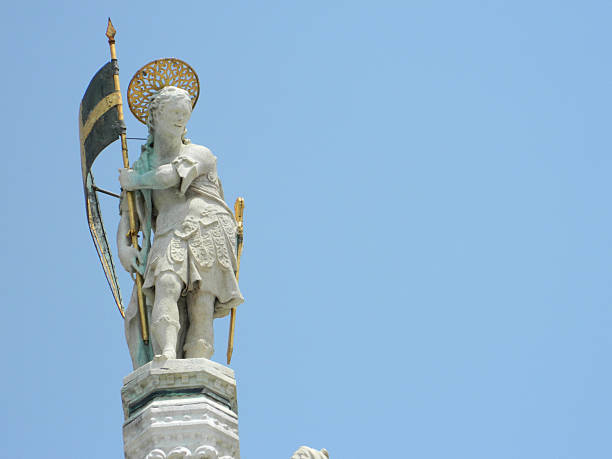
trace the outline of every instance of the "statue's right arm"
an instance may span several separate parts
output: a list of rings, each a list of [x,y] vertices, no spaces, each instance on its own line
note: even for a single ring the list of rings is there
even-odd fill
[[[120,174],[119,179],[122,189],[130,191],[141,189],[166,189],[178,185],[181,180],[175,168],[170,163],[159,167],[155,170],[140,174],[131,169],[120,169]]]
[[[138,250],[131,245],[131,240],[129,236],[130,232],[129,215],[128,209],[123,209],[126,200],[123,196],[121,204],[121,216],[117,232],[117,243],[119,259],[124,269],[131,273],[136,272]]]

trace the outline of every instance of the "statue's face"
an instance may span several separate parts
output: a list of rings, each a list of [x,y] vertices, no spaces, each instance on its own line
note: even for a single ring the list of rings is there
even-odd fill
[[[182,136],[185,130],[186,125],[191,115],[191,101],[186,97],[173,97],[162,104],[156,111],[154,119],[155,130],[158,134],[174,136]]]

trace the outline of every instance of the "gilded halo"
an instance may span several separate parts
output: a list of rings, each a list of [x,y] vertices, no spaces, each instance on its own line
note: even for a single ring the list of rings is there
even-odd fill
[[[166,86],[175,86],[185,90],[190,94],[192,101],[192,107],[195,107],[199,96],[200,89],[198,76],[191,66],[184,61],[174,58],[165,58],[153,61],[140,68],[133,76],[128,86],[127,95],[129,107],[134,116],[142,123],[146,125],[148,114],[148,107],[152,96]]]

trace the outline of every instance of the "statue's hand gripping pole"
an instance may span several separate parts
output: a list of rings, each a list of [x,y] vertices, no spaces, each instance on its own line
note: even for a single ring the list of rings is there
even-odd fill
[[[135,280],[137,289],[137,296],[140,320],[143,343],[148,344],[149,340],[147,318],[142,290],[143,279],[141,274],[137,272]],[[126,191],[126,197],[128,202],[129,220],[130,227],[129,236],[133,247],[138,248],[138,232],[136,228],[134,197],[133,192]],[[116,31],[109,17],[106,34],[110,48],[111,60],[116,63],[117,59],[115,45],[115,38]],[[115,91],[119,94],[118,113],[119,122],[124,120],[123,109],[118,71],[113,74]],[[129,160],[125,130],[121,135],[121,144],[124,168],[129,168]]]

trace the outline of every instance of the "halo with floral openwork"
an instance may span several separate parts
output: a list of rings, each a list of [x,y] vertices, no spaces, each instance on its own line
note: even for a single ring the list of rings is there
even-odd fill
[[[186,90],[190,95],[192,102],[192,109],[196,105],[199,95],[200,89],[198,76],[191,66],[181,60],[174,58],[166,58],[153,61],[147,64],[137,71],[130,81],[127,92],[128,103],[131,111],[136,118],[145,125],[147,121],[149,104],[152,96],[162,89],[167,86],[174,86]]]

